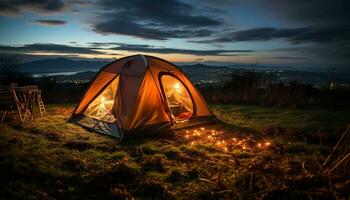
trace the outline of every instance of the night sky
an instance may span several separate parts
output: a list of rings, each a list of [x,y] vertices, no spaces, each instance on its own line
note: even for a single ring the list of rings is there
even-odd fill
[[[235,63],[268,65],[273,66],[287,66],[299,69],[325,70],[336,67],[338,71],[350,71],[350,0],[215,0],[161,0],[157,1],[147,0],[89,0],[73,0],[69,1],[57,0],[0,0],[0,53],[13,53],[20,54],[25,61],[29,60],[56,57],[68,57],[76,59],[105,59],[109,60],[133,54],[147,54],[157,56],[174,62]]]

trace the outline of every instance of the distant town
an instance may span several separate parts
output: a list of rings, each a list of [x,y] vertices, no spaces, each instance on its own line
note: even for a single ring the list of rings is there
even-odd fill
[[[231,80],[231,74],[237,74],[254,73],[263,79],[272,83],[276,83],[283,82],[283,83],[298,82],[311,85],[317,88],[333,86],[331,87],[350,87],[350,73],[341,73],[334,70],[322,71],[318,72],[312,71],[299,71],[288,69],[280,69],[277,67],[267,67],[252,65],[237,65],[217,66],[205,64],[192,64],[184,65],[178,64],[179,67],[186,73],[193,83],[199,86],[217,86],[222,85]],[[37,79],[42,79],[50,77],[60,84],[84,84],[90,82],[100,68],[107,64],[107,62],[99,61],[75,61],[64,58],[57,58],[55,59],[49,59],[20,64],[19,69],[30,74]],[[50,72],[46,70],[50,68]]]

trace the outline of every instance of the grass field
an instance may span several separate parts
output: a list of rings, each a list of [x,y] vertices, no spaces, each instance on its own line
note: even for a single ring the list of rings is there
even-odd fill
[[[0,125],[0,171],[1,183],[0,196],[4,199],[338,199],[350,199],[350,185],[349,170],[343,168],[331,175],[322,175],[320,165],[350,121],[350,113],[315,110],[298,110],[239,105],[210,105],[213,111],[224,124],[210,125],[204,126],[205,131],[200,131],[200,127],[178,131],[161,137],[157,136],[131,139],[119,145],[117,140],[107,136],[88,131],[79,126],[66,122],[73,109],[73,105],[49,105],[47,115],[29,124],[10,122]],[[212,130],[218,131],[217,138],[227,143],[235,138],[243,144],[234,143],[226,150],[206,139],[203,133]],[[188,136],[187,132],[193,133],[199,129],[201,136]],[[272,144],[261,149],[256,145],[268,143]]]

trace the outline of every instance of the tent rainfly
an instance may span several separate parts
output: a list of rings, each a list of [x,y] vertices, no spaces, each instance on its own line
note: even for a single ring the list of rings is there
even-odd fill
[[[144,134],[147,132],[153,132],[166,129],[176,129],[215,121],[215,117],[208,107],[205,101],[198,91],[188,78],[179,68],[167,61],[153,56],[135,55],[119,59],[107,65],[100,70],[84,94],[80,102],[75,109],[69,121],[79,124],[95,131],[113,136],[120,139],[126,136],[137,134]]]

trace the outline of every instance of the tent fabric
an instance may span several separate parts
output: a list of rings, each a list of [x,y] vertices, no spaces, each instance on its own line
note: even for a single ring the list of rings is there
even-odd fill
[[[119,76],[117,76],[103,91],[100,95],[99,95],[89,104],[84,113],[87,116],[98,120],[112,123],[116,121],[115,114],[114,116],[113,108],[115,104],[118,104],[118,102],[115,98],[119,82]]]
[[[122,132],[116,124],[98,120],[96,119],[84,116],[81,116],[77,122],[78,124],[95,131],[101,133],[112,136],[117,138],[121,138],[123,137],[123,133]]]
[[[166,98],[168,106],[170,109],[172,118],[179,119],[187,119],[191,117],[193,113],[193,102],[188,92],[188,91],[182,83],[176,78],[170,75],[164,75],[162,76],[161,77],[161,82]]]
[[[141,130],[147,130],[147,128],[154,130],[167,127],[174,129],[211,122],[215,117],[208,107],[205,101],[198,91],[188,78],[179,68],[167,61],[151,56],[135,55],[133,56],[125,57],[115,61],[102,68],[88,88],[77,106],[70,119],[71,121],[96,131],[120,138],[137,132],[141,134],[145,134]]]
[[[82,112],[91,101],[97,94],[100,91],[112,80],[118,75],[116,74],[110,73],[101,71],[85,93],[85,94],[82,99],[78,106],[74,112],[76,114],[78,114]]]
[[[136,127],[145,126],[165,122],[170,122],[169,116],[165,108],[165,104],[157,87],[152,76],[151,72],[147,71],[144,80],[139,92],[140,95],[135,103],[136,107],[135,106],[135,111],[128,127],[128,129],[132,129]]]

